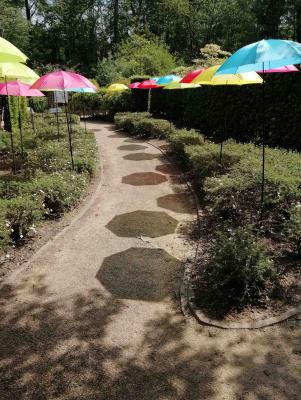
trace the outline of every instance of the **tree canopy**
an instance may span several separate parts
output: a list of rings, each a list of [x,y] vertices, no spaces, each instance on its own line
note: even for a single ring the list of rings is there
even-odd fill
[[[265,38],[284,38],[301,41],[301,0],[120,0],[1,0],[0,27],[1,35],[14,43],[29,55],[32,62],[43,68],[49,64],[56,64],[77,70],[92,76],[98,75],[101,80],[106,80],[105,76],[127,76],[134,73],[159,73],[173,67],[177,59],[179,64],[191,65],[193,60],[200,58],[200,49],[209,43],[214,43],[225,51],[232,52],[245,44]],[[142,43],[148,51],[141,49]],[[103,69],[102,75],[99,68]]]

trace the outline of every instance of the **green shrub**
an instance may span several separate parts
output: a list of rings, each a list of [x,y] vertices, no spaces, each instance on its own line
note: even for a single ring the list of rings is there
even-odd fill
[[[33,109],[35,113],[42,113],[47,109],[48,105],[48,101],[46,97],[32,97],[30,101],[30,105]]]
[[[291,206],[289,210],[289,219],[285,224],[284,229],[284,233],[287,238],[293,242],[295,246],[296,252],[299,258],[301,258],[301,206],[299,202],[298,203]]]
[[[117,113],[114,118],[114,122],[115,124],[118,129],[122,129],[128,133],[132,135],[136,135],[135,126],[136,128],[136,123],[147,118],[151,118],[149,113],[132,113],[126,112],[124,113]]]
[[[206,283],[206,289],[203,294],[207,302],[212,304],[223,310],[236,309],[240,309],[249,304],[256,304],[270,281],[275,277],[273,262],[268,258],[263,247],[256,239],[251,232],[249,228],[238,228],[218,233],[216,241],[210,250],[209,255],[209,261],[204,270],[204,280]]]
[[[13,198],[6,200],[2,200],[0,204],[0,214],[5,219],[6,225],[10,231],[10,236],[13,241],[17,241],[25,237],[28,232],[42,217],[44,212],[42,203],[38,198],[34,198],[28,195],[26,196],[21,196]],[[3,236],[7,237],[6,232]]]
[[[185,151],[185,146],[192,145],[198,145],[202,146],[204,144],[204,140],[201,134],[197,133],[195,130],[191,130],[183,129],[178,130],[173,129],[173,130],[169,136],[169,140],[172,146],[173,151],[174,151],[184,158],[185,154],[184,149]]]
[[[103,98],[103,110],[107,115],[110,120],[113,120],[116,113],[132,111],[133,106],[132,99],[132,95],[131,90],[126,90],[118,92],[106,93],[104,97]]]

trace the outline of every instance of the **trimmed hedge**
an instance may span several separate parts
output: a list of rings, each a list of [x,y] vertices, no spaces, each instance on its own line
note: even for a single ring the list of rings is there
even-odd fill
[[[289,74],[267,74],[265,88],[265,108],[262,107],[262,85],[228,86],[204,86],[200,88],[183,90],[152,90],[151,112],[156,116],[172,120],[178,124],[197,129],[216,142],[230,138],[243,142],[250,142],[261,143],[262,123],[263,114],[266,122],[267,134],[267,143],[273,147],[282,147],[288,149],[301,150],[301,138],[300,134],[301,118],[301,103],[299,99],[299,93],[301,86],[301,73],[291,73]]]

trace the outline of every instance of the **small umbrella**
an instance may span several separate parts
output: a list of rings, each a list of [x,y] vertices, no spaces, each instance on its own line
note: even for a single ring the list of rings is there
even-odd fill
[[[107,88],[107,92],[117,92],[121,91],[128,90],[128,87],[126,85],[117,83],[116,84],[112,84]]]
[[[16,47],[11,43],[5,39],[1,37],[0,38],[0,62],[21,62],[25,63],[28,57],[24,54]]]
[[[50,90],[57,90],[64,91],[65,105],[66,121],[68,134],[70,154],[71,157],[72,169],[74,169],[73,149],[72,144],[72,129],[71,120],[69,121],[67,106],[66,90],[74,88],[80,89],[81,88],[89,88],[96,89],[95,85],[82,75],[73,72],[61,71],[57,71],[46,74],[40,78],[32,85],[31,89]]]
[[[153,89],[160,88],[159,84],[158,86],[155,80],[146,80],[142,82],[138,85],[137,86],[138,89]]]
[[[88,87],[86,88],[73,88],[67,89],[67,91],[81,93],[95,93],[96,91],[95,89]],[[83,102],[83,110],[82,108],[84,122],[85,130],[86,134],[87,132],[86,123],[85,114],[86,110],[85,109],[85,105]]]
[[[24,153],[23,140],[22,123],[19,98],[22,97],[41,97],[45,95],[38,90],[34,90],[30,89],[30,85],[24,84],[18,81],[13,82],[8,82],[0,84],[0,95],[13,96],[18,97],[18,113],[19,127],[21,147],[21,153],[23,158]],[[14,146],[12,132],[11,133],[11,143],[13,159],[13,169],[15,173],[15,161]],[[34,130],[34,123],[32,118],[33,128]]]
[[[135,82],[131,83],[128,87],[131,89],[135,89],[139,88],[139,86],[141,82]]]
[[[181,78],[175,75],[166,75],[161,77],[157,80],[156,81],[157,85],[163,86],[168,84],[172,82],[177,82],[181,80]]]
[[[185,89],[188,89],[200,87],[200,85],[198,84],[190,83],[172,82],[168,84],[162,89],[167,90]]]
[[[259,41],[243,47],[237,51],[227,60],[222,65],[217,72],[216,75],[233,73],[232,74],[255,71],[263,71],[263,80],[266,71],[277,68],[294,64],[301,64],[301,44],[290,40],[269,39]],[[262,117],[262,174],[261,197],[261,209],[264,201],[265,177],[265,142],[266,138],[265,125],[265,117],[264,113],[265,107],[265,86],[263,83],[262,88]]]
[[[152,80],[146,80],[140,83],[137,87],[137,89],[148,89],[148,104],[147,111],[149,112],[151,108],[151,89],[157,89],[162,87],[155,82],[157,81],[150,79]]]
[[[206,68],[202,68],[195,70],[191,71],[184,76],[181,80],[180,82],[183,83],[191,83],[195,78],[206,70]]]

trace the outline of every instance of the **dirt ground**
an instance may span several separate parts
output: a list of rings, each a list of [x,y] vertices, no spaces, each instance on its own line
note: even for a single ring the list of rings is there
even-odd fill
[[[164,159],[159,151],[151,145],[119,134],[109,124],[90,122],[87,126],[96,133],[102,161],[102,179],[93,194],[68,224],[56,236],[35,252],[29,262],[7,274],[0,289],[0,400],[7,400],[110,400],[176,400],[296,400],[301,398],[301,366],[300,319],[294,319],[277,326],[256,331],[227,331],[188,323],[180,312],[178,294],[184,262],[193,257],[195,244],[188,239],[185,230],[195,219],[192,199],[179,182],[178,171]]]

